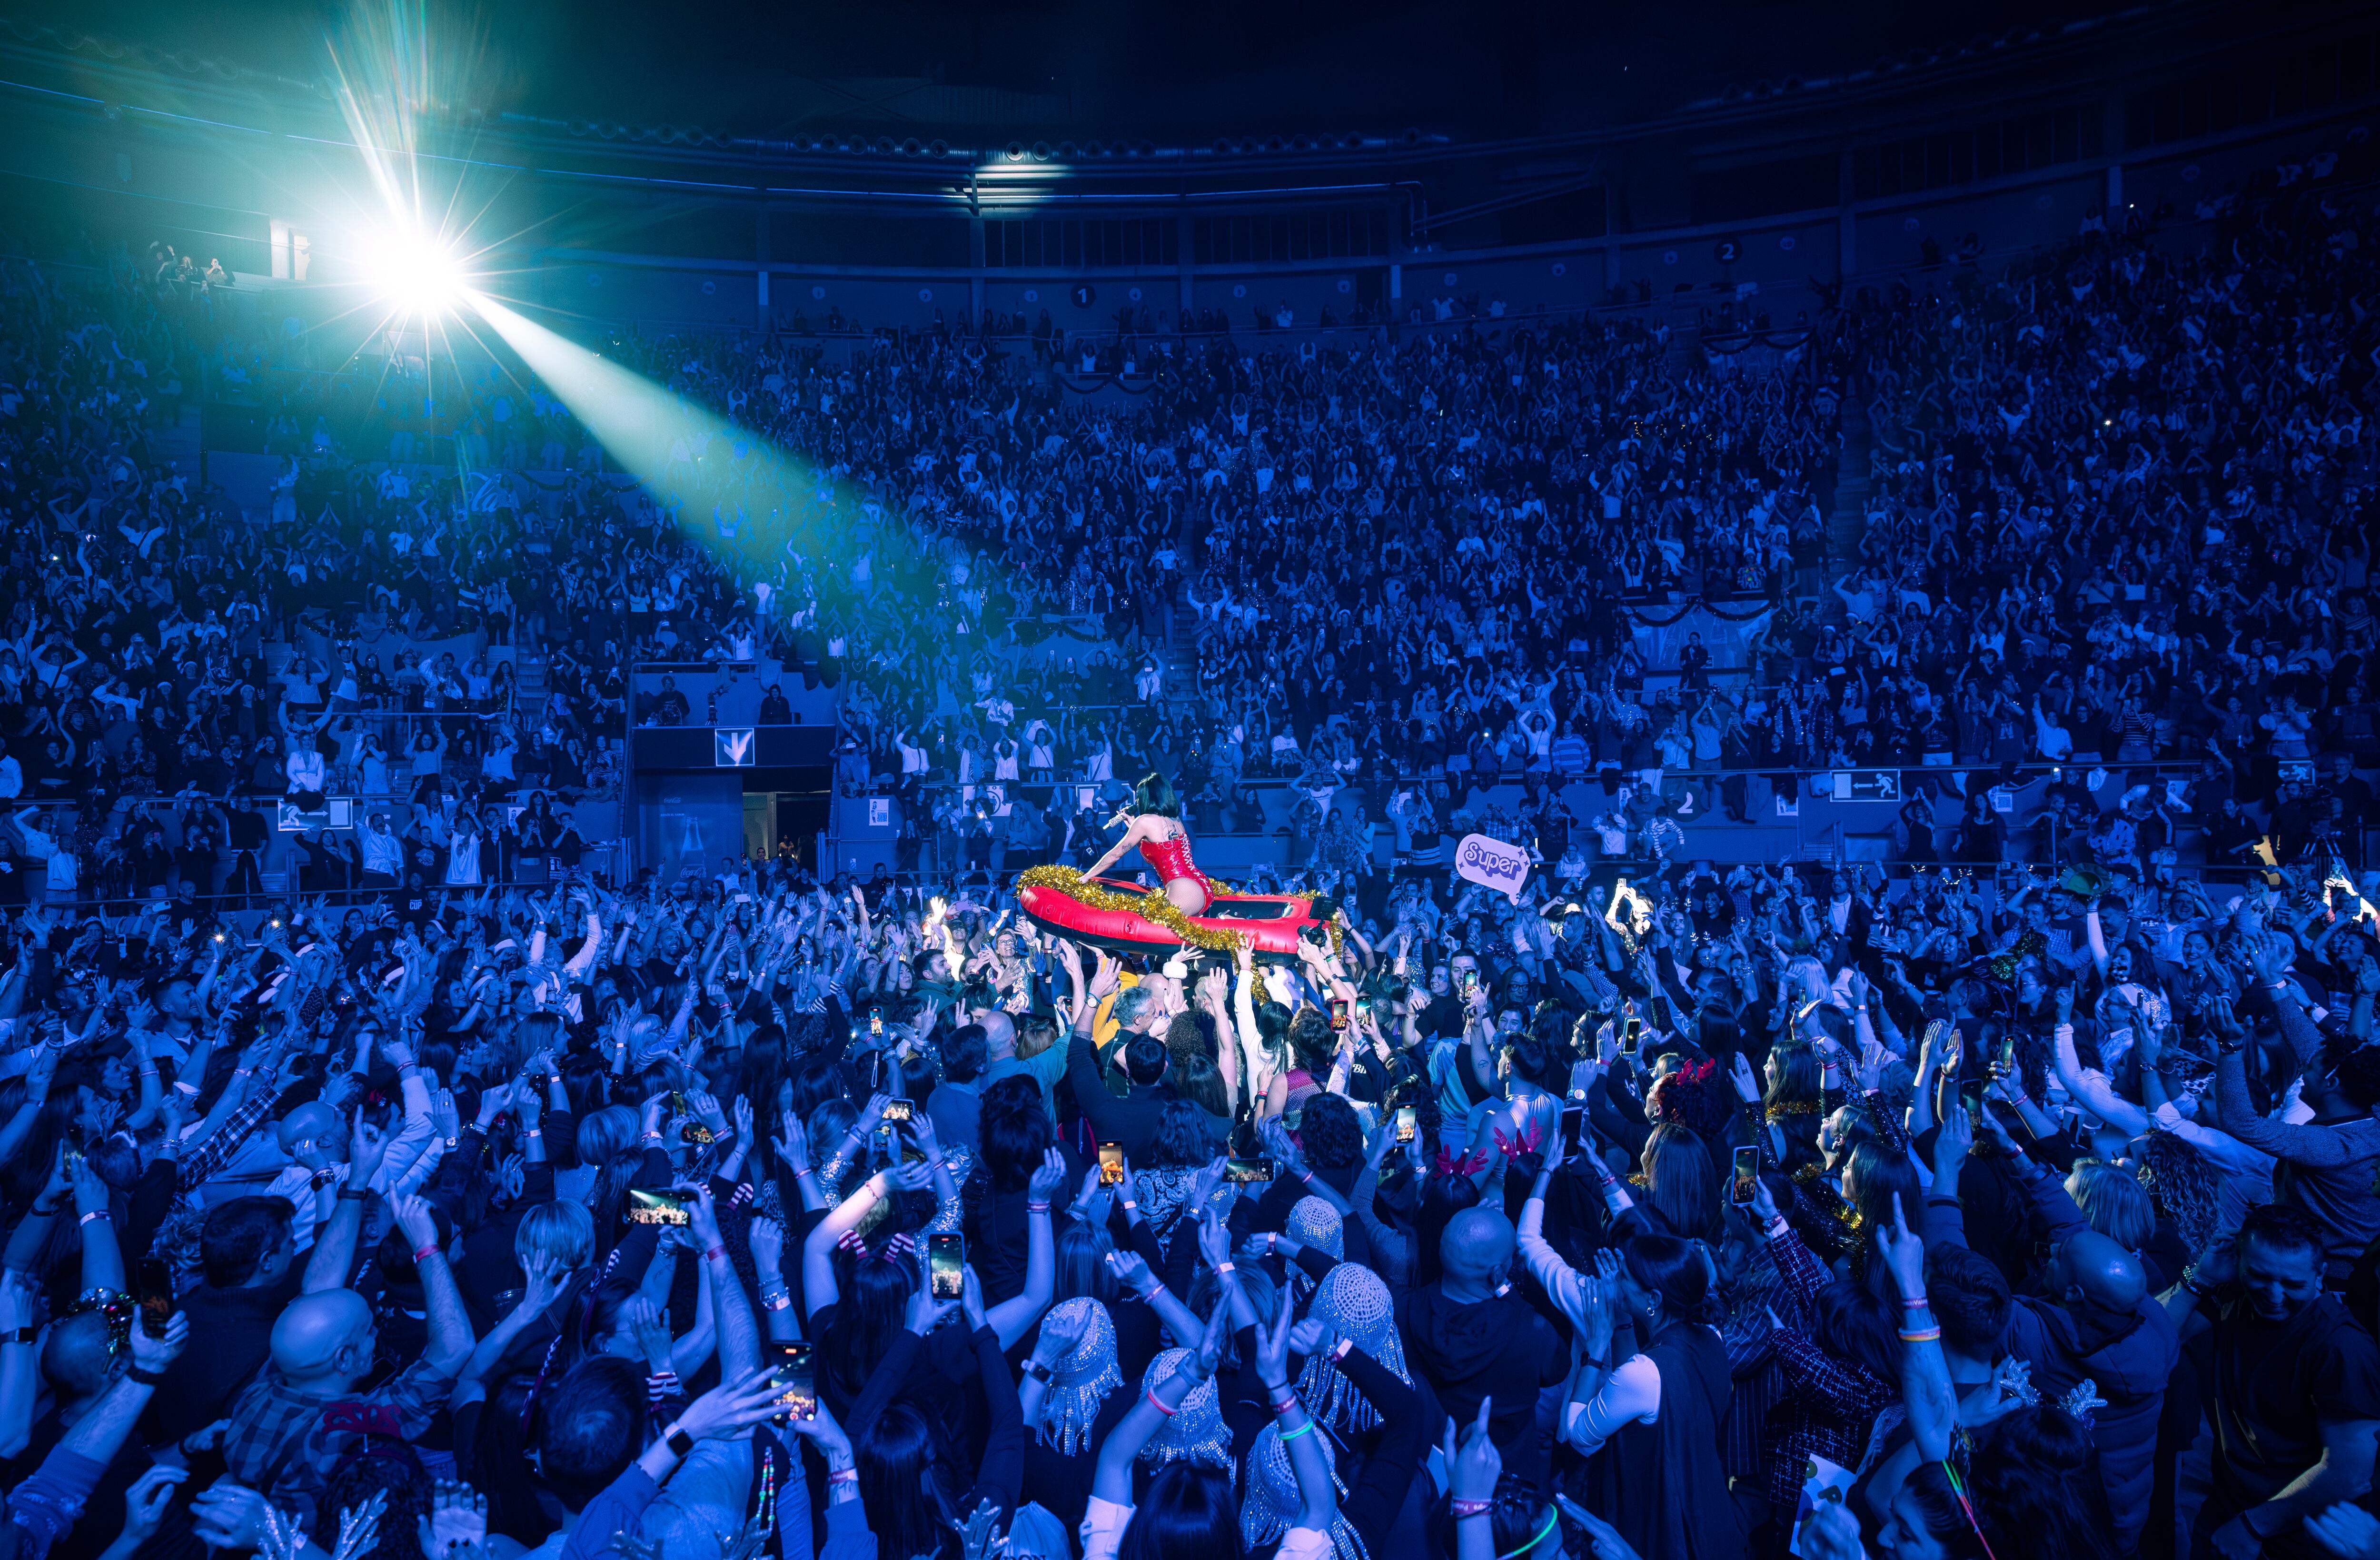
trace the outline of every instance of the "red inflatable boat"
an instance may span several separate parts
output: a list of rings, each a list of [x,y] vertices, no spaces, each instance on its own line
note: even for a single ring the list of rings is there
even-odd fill
[[[1024,913],[1046,932],[1114,952],[1167,955],[1183,948],[1224,953],[1246,945],[1260,961],[1295,964],[1301,935],[1329,937],[1335,907],[1327,896],[1307,894],[1271,896],[1239,894],[1210,884],[1210,901],[1204,914],[1186,917],[1160,892],[1112,879],[1085,879],[1075,868],[1039,865],[1018,874],[1019,896]]]

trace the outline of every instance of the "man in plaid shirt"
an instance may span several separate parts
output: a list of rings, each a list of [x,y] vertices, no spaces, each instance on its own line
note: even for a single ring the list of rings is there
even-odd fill
[[[318,1501],[342,1459],[374,1434],[409,1441],[426,1431],[472,1350],[474,1336],[438,1238],[430,1204],[417,1196],[394,1199],[395,1219],[411,1245],[426,1304],[429,1344],[421,1357],[369,1394],[355,1390],[372,1372],[377,1337],[370,1306],[353,1290],[339,1287],[304,1295],[287,1307],[273,1329],[271,1368],[239,1397],[223,1447],[229,1470],[243,1484],[264,1493],[276,1506],[312,1515],[314,1530],[322,1530]],[[352,1262],[364,1201],[344,1197],[323,1237],[324,1256],[337,1256],[344,1273]]]

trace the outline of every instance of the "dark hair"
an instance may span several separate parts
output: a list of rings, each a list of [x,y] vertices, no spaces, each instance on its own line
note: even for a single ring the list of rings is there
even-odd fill
[[[1504,1048],[1513,1075],[1560,1098],[1567,1088],[1573,1054],[1559,1035],[1549,1038],[1524,1030],[1510,1038]]]
[[[248,1196],[234,1199],[209,1211],[200,1236],[200,1261],[207,1284],[217,1288],[237,1287],[253,1277],[262,1258],[289,1232],[296,1210],[285,1197]]]
[[[940,1554],[956,1527],[931,1424],[914,1402],[895,1400],[854,1436],[854,1455],[861,1502],[880,1554],[910,1557]]]
[[[1147,1164],[1154,1168],[1190,1168],[1209,1163],[1215,1152],[1215,1141],[1203,1110],[1188,1097],[1174,1097],[1162,1103]]]
[[[1201,1051],[1184,1054],[1176,1054],[1167,1078],[1172,1090],[1213,1117],[1229,1118],[1232,1113],[1232,1096],[1214,1060]]]
[[[1819,1288],[1811,1306],[1813,1337],[1829,1355],[1863,1368],[1888,1385],[1900,1380],[1900,1364],[1896,1335],[1899,1322],[1896,1310],[1865,1285],[1852,1280],[1838,1280]]]
[[[939,1047],[945,1080],[953,1083],[973,1083],[990,1065],[988,1032],[980,1024],[969,1024],[959,1029],[940,1042]]]
[[[623,1359],[594,1356],[574,1367],[538,1405],[536,1444],[541,1475],[569,1510],[578,1511],[623,1473],[643,1449],[647,1415],[646,1383],[637,1366]]]
[[[1307,1099],[1301,1110],[1298,1140],[1306,1158],[1316,1168],[1343,1168],[1363,1163],[1365,1149],[1362,1127],[1350,1103],[1336,1094],[1320,1093]]]
[[[1217,1054],[1211,1017],[1204,1013],[1184,1012],[1175,1015],[1170,1019],[1164,1035],[1165,1042],[1178,1063],[1189,1055],[1213,1056]]]
[[[1288,1023],[1286,1036],[1296,1066],[1311,1074],[1327,1073],[1336,1048],[1336,1037],[1327,1014],[1320,1008],[1306,1006],[1297,1009]]]
[[[367,1553],[375,1560],[422,1560],[419,1541],[419,1519],[430,1514],[432,1483],[411,1444],[377,1434],[358,1438],[334,1469],[316,1502],[319,1514],[327,1520],[345,1509],[368,1502],[376,1492],[386,1495],[378,1544]]]
[[[1861,1216],[1863,1228],[1872,1238],[1874,1232],[1890,1229],[1896,1196],[1905,1221],[1922,1217],[1924,1192],[1914,1165],[1908,1156],[1880,1140],[1871,1137],[1855,1144],[1849,1153],[1851,1199]]]
[[[1719,1318],[1719,1303],[1712,1284],[1712,1270],[1706,1249],[1698,1242],[1661,1234],[1640,1234],[1630,1238],[1621,1253],[1628,1274],[1638,1285],[1660,1295],[1666,1314],[1679,1321],[1716,1324]]]
[[[1229,1471],[1202,1460],[1185,1457],[1168,1464],[1157,1473],[1133,1508],[1133,1515],[1121,1537],[1117,1560],[1241,1560],[1243,1554],[1239,1510]]]
[[[1134,795],[1134,810],[1137,813],[1153,813],[1178,820],[1180,813],[1179,800],[1168,778],[1160,772],[1152,772],[1135,785]]]
[[[1980,1536],[1972,1525],[1942,1463],[1925,1462],[1914,1469],[1901,1484],[1901,1491],[1916,1507],[1924,1532],[1945,1549],[1947,1560],[1988,1560]]]
[[[1655,1225],[1680,1237],[1708,1240],[1721,1233],[1720,1180],[1705,1140],[1689,1127],[1664,1121],[1652,1127],[1642,1156],[1646,1180],[1645,1209]]]
[[[1162,1039],[1146,1034],[1136,1034],[1126,1044],[1123,1069],[1133,1083],[1143,1085],[1154,1085],[1163,1077],[1169,1063],[1170,1054]]]
[[[2325,1249],[2321,1230],[2310,1217],[2296,1208],[2276,1203],[2251,1208],[2241,1216],[2237,1237],[2240,1246],[2252,1241],[2273,1253],[2312,1252],[2319,1261]]]
[[[2367,1110],[2380,1101],[2380,1049],[2366,1045],[2358,1047],[2338,1061],[2334,1072],[2337,1087],[2357,1108]]]
[[[2110,1560],[2116,1552],[2107,1536],[2114,1530],[2106,1499],[2106,1485],[2089,1428],[2058,1407],[2045,1403],[2017,1408],[1989,1429],[1971,1463],[1970,1496],[1996,1552],[2056,1556],[2059,1560]]]
[[[2008,1280],[1989,1260],[1967,1248],[1945,1243],[1936,1245],[1927,1254],[1926,1294],[1947,1347],[1973,1359],[1995,1359],[2006,1330],[2012,1304]]]
[[[978,1133],[982,1164],[993,1191],[1014,1192],[1026,1189],[1034,1172],[1040,1167],[1045,1152],[1055,1143],[1054,1127],[1038,1084],[1030,1074],[1017,1073],[1001,1079],[984,1091],[980,1105]]]
[[[871,1249],[855,1252],[842,1249],[835,1251],[839,1295],[832,1318],[819,1339],[818,1354],[849,1398],[856,1398],[903,1325],[906,1305],[917,1284],[914,1264],[909,1259]]]

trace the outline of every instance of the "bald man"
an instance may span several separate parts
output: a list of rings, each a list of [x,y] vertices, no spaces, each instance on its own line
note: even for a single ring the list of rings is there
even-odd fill
[[[2152,1297],[2138,1256],[2087,1225],[2083,1214],[2057,1176],[2035,1161],[2018,1159],[2017,1183],[2050,1232],[2052,1255],[2041,1276],[2041,1294],[2015,1296],[2007,1338],[2008,1351],[2032,1364],[2032,1381],[2047,1401],[2062,1396],[2085,1379],[2107,1406],[2095,1410],[2093,1431],[2120,1553],[2130,1552],[2150,1515],[2154,1454],[2165,1388],[2180,1357],[2179,1332],[2165,1308]]]
[[[1548,1387],[1559,1389],[1568,1374],[1569,1347],[1510,1279],[1516,1251],[1516,1230],[1501,1213],[1485,1206],[1459,1212],[1448,1222],[1440,1240],[1441,1275],[1438,1282],[1406,1294],[1397,1314],[1409,1361],[1428,1378],[1443,1408],[1462,1424],[1475,1419],[1483,1397],[1494,1399],[1488,1428],[1508,1471],[1541,1487],[1549,1473],[1550,1441],[1538,1427],[1538,1396]]]
[[[378,1343],[376,1322],[364,1298],[346,1288],[326,1288],[301,1295],[284,1309],[273,1327],[269,1368],[237,1401],[223,1449],[229,1470],[241,1483],[264,1492],[277,1507],[300,1511],[323,1531],[318,1500],[341,1459],[361,1435],[377,1432],[414,1440],[428,1431],[475,1342],[427,1202],[416,1197],[395,1199],[395,1220],[412,1247],[425,1304],[429,1341],[424,1353],[379,1388],[362,1395],[355,1389],[373,1372]]]

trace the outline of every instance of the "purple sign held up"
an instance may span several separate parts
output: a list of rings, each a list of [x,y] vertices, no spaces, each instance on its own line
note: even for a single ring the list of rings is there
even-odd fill
[[[1516,904],[1532,867],[1527,851],[1519,847],[1476,833],[1465,835],[1458,845],[1455,860],[1457,872],[1463,879],[1508,895]]]

